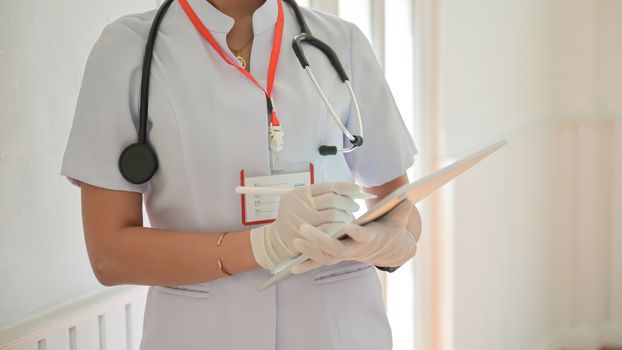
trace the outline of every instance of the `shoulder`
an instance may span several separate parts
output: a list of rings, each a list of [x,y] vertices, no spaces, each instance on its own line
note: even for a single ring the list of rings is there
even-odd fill
[[[155,11],[150,11],[142,13],[125,15],[105,25],[88,53],[83,73],[81,94],[85,96],[89,94],[95,96],[103,92],[110,94],[114,91],[118,92],[137,89],[140,82],[141,70],[146,40]]]
[[[98,67],[97,69],[113,71],[120,70],[128,66],[135,67],[141,63],[145,45],[153,17],[154,19],[156,9],[147,12],[124,15],[105,25],[94,43],[88,56],[87,66],[94,67]]]
[[[143,54],[144,48],[144,43],[146,43],[151,24],[155,16],[156,10],[145,11],[147,12],[128,14],[120,17],[104,26],[92,49],[91,55],[98,55],[111,56],[106,58],[117,60]]]
[[[101,35],[116,36],[120,39],[130,40],[130,37],[141,42],[146,42],[152,22],[153,22],[157,9],[153,9],[145,12],[128,14],[120,17],[105,26]]]

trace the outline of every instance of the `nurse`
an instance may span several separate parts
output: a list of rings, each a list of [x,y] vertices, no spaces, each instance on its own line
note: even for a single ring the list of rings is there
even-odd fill
[[[351,223],[362,191],[379,196],[366,202],[370,205],[407,181],[406,170],[412,165],[417,149],[408,133],[369,42],[354,24],[323,12],[300,8],[310,30],[335,51],[349,77],[360,108],[360,124],[349,92],[324,55],[312,46],[305,51],[317,80],[347,130],[364,130],[364,143],[353,152],[321,156],[317,149],[322,145],[347,145],[347,141],[291,48],[290,41],[301,32],[293,8],[280,0],[177,0],[172,3],[158,30],[150,76],[148,142],[157,154],[158,170],[146,183],[130,183],[119,171],[119,156],[127,146],[135,142],[139,123],[141,72],[145,46],[156,11],[124,16],[106,25],[88,58],[61,170],[71,183],[80,187],[85,239],[91,265],[98,280],[105,285],[136,284],[148,286],[141,350],[178,349],[391,349],[392,340],[376,269],[392,271],[414,256],[421,227],[418,209],[406,202],[378,221],[362,227]],[[254,217],[251,205],[259,205],[233,192],[236,185],[284,179],[293,189],[280,197],[279,210],[260,212],[273,218]],[[294,275],[260,292],[255,289],[275,272],[276,265],[302,252],[311,259],[293,269]],[[325,233],[341,225],[351,238],[341,241],[333,239]],[[141,209],[144,202],[150,225],[144,225]],[[273,102],[273,113],[267,113],[267,101]]]

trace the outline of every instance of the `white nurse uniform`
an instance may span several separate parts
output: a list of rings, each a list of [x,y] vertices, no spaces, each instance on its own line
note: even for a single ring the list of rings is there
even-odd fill
[[[239,196],[234,191],[241,169],[258,169],[266,174],[271,171],[265,94],[238,71],[224,61],[196,30],[178,3],[174,2],[164,18],[158,33],[151,72],[149,139],[158,156],[159,169],[149,182],[139,185],[128,183],[119,172],[118,157],[126,146],[136,141],[140,77],[145,43],[155,11],[121,17],[105,27],[89,55],[61,170],[71,183],[78,186],[83,182],[105,188],[143,193],[145,206],[151,226],[156,228],[200,232],[219,232],[243,229]],[[373,265],[355,261],[345,261],[291,277],[261,292],[255,288],[272,275],[261,268],[207,282],[180,286],[149,286],[141,350],[176,349],[299,349],[376,349],[391,349],[391,330],[385,314],[379,281]],[[350,77],[360,105],[364,130],[364,144],[353,153],[321,157],[317,150],[320,145],[342,145],[346,140],[330,116],[308,77],[299,64],[289,42],[300,31],[291,8],[284,3],[283,43],[273,89],[273,98],[285,138],[285,146],[279,157],[282,162],[313,162],[315,169],[315,181],[355,181],[364,186],[376,186],[400,176],[412,165],[417,150],[406,128],[370,45],[363,33],[353,24],[335,16],[306,8],[302,10],[311,31],[335,50]],[[251,73],[264,87],[277,13],[277,0],[266,0],[252,16],[254,37],[250,62]],[[347,90],[325,57],[310,46],[306,53],[321,86],[349,130],[358,130],[357,119]],[[222,48],[226,48],[226,36],[235,21],[204,0],[187,0]],[[233,62],[237,62],[229,50],[224,50]]]

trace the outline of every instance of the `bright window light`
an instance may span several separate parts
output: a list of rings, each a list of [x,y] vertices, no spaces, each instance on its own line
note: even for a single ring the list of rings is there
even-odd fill
[[[391,0],[385,2],[385,75],[402,116],[410,134],[414,136],[414,106],[413,102],[414,92],[414,66],[413,41],[412,0]],[[413,259],[394,272],[387,274],[387,314],[392,327],[394,346],[394,350],[413,350],[415,341],[414,274]]]
[[[296,0],[296,3],[301,6],[308,7],[310,6],[310,0]]]
[[[371,40],[371,15],[370,2],[363,0],[340,0],[338,9],[340,17],[356,24],[367,37],[367,38]]]
[[[386,78],[405,123],[410,133],[414,138],[415,112],[414,104],[415,94],[414,72],[416,68],[414,60],[414,31],[412,4],[413,0],[338,0],[338,6],[339,16],[356,24],[373,44],[376,49],[384,47],[385,53],[377,52],[378,57],[384,57],[384,68]],[[393,350],[413,350],[415,346],[415,307],[414,264],[413,259],[392,273],[387,273],[387,314],[391,325],[393,336]],[[384,21],[372,22],[371,1],[381,1],[384,5]],[[372,38],[381,37],[384,29],[384,43],[374,43]],[[306,5],[310,1],[298,1],[302,5]],[[421,144],[415,139],[415,145]]]

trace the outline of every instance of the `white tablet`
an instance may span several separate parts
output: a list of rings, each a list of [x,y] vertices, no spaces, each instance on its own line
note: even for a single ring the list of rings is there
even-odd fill
[[[501,147],[507,144],[507,140],[504,139],[482,149],[435,172],[412,183],[405,184],[386,196],[353,222],[364,225],[381,217],[387,213],[404,200],[408,200],[414,204],[420,201],[439,188],[497,150]],[[284,279],[292,275],[290,271],[292,267],[308,259],[303,254],[297,257],[284,263],[277,269],[277,273],[257,288],[260,291],[279,281]],[[339,230],[331,234],[340,238],[347,236],[343,231]]]

